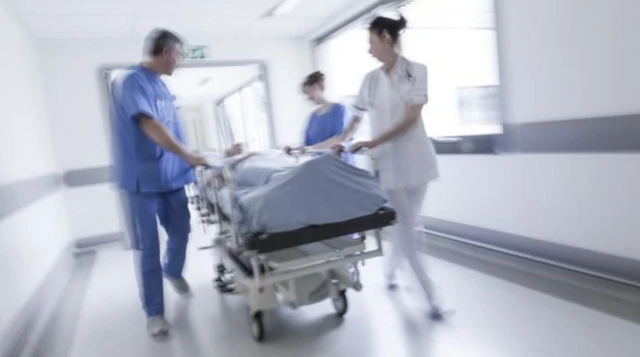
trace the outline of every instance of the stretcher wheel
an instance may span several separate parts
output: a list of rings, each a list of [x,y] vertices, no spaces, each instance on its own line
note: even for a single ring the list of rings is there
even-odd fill
[[[336,297],[332,298],[332,302],[337,315],[342,318],[347,313],[348,309],[348,301],[346,293],[346,289],[339,292],[339,293]]]
[[[251,321],[251,331],[253,339],[257,342],[262,342],[264,339],[264,335],[265,335],[264,331],[263,316],[262,312],[257,312],[252,316]]]

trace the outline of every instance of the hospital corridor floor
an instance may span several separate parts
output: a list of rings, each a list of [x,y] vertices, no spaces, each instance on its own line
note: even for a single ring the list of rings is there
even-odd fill
[[[197,249],[211,242],[205,234],[195,233],[190,243],[186,275],[192,286],[193,296],[185,299],[178,296],[165,284],[167,317],[173,327],[171,337],[161,342],[147,337],[144,318],[138,298],[131,253],[118,246],[107,247],[80,256],[76,276],[33,351],[33,356],[106,357],[205,357],[295,357],[567,357],[574,356],[597,357],[638,357],[640,344],[640,293],[637,289],[498,253],[434,237],[425,240],[424,248],[429,250],[428,267],[446,307],[456,311],[443,322],[437,323],[428,320],[423,296],[407,270],[403,271],[401,289],[387,292],[381,276],[382,263],[379,259],[367,262],[362,271],[364,289],[360,292],[349,292],[349,311],[344,319],[337,318],[329,301],[293,311],[284,307],[265,316],[266,341],[259,345],[251,338],[246,299],[241,296],[222,296],[213,287],[213,263],[211,252]]]

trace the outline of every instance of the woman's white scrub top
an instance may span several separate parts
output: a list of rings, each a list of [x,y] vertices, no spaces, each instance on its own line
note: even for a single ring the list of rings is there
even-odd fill
[[[385,133],[401,123],[406,117],[408,109],[412,105],[426,104],[428,100],[427,85],[427,67],[423,64],[412,62],[403,57],[399,57],[393,69],[388,73],[381,68],[374,70],[366,75],[358,95],[353,105],[355,115],[363,117],[365,113],[369,114],[373,136],[377,137]],[[435,151],[432,142],[428,139],[421,116],[419,120],[403,134],[382,145],[374,150],[378,163],[378,168],[382,187],[386,190],[393,190],[407,188],[425,184],[439,176]]]

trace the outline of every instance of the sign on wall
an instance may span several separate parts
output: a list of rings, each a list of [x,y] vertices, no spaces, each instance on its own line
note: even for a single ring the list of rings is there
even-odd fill
[[[208,59],[210,54],[208,46],[199,46],[192,45],[184,47],[183,55],[183,59],[190,60],[195,60]]]

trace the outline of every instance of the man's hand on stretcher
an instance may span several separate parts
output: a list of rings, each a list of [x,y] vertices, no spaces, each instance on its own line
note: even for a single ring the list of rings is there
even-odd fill
[[[142,114],[135,116],[141,129],[151,140],[163,149],[177,155],[187,162],[191,167],[208,166],[206,159],[202,156],[198,154],[190,152],[188,148],[175,138],[171,132],[161,123],[153,118]]]
[[[195,167],[203,167],[210,166],[205,158],[205,157],[199,155],[194,153],[187,153],[185,157],[184,158],[190,166]]]

